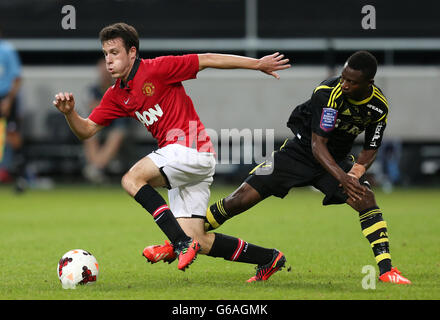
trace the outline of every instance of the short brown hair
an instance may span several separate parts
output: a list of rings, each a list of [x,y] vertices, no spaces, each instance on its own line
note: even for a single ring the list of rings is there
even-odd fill
[[[99,36],[101,43],[110,40],[118,38],[122,39],[127,52],[128,52],[130,48],[134,46],[136,49],[138,55],[139,51],[139,37],[136,29],[132,26],[122,22],[119,22],[105,27],[100,31]]]

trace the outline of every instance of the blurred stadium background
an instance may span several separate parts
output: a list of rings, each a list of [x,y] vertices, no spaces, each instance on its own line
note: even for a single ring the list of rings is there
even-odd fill
[[[285,124],[292,109],[309,97],[316,85],[330,75],[338,74],[347,57],[356,50],[368,50],[376,55],[380,64],[376,81],[390,101],[390,113],[384,146],[371,171],[376,184],[390,191],[393,185],[408,186],[440,186],[440,117],[437,95],[440,90],[440,21],[438,17],[440,2],[421,0],[416,2],[366,1],[339,0],[330,2],[318,1],[210,0],[91,0],[87,1],[61,0],[2,0],[0,4],[0,22],[4,38],[16,48],[22,63],[22,83],[18,100],[22,122],[23,148],[26,161],[26,185],[35,188],[49,188],[58,182],[79,183],[87,181],[82,173],[86,163],[83,144],[74,137],[63,117],[52,105],[53,95],[60,91],[74,92],[80,113],[85,117],[88,113],[89,87],[97,83],[98,76],[96,63],[102,55],[98,35],[100,28],[115,22],[124,21],[136,27],[141,37],[141,57],[148,58],[160,55],[211,52],[228,53],[259,57],[277,51],[284,53],[294,64],[290,70],[280,72],[281,81],[254,72],[208,70],[199,74],[198,80],[188,81],[185,85],[205,126],[220,134],[220,129],[274,129],[276,147],[292,134]],[[121,176],[131,165],[156,147],[152,138],[136,120],[130,120],[128,134],[118,155],[105,170],[108,182],[118,183]],[[216,180],[236,184],[241,182],[253,164],[218,164]],[[376,11],[376,29],[362,29],[361,20],[366,15],[361,12],[364,5],[372,5]],[[63,29],[61,20],[67,15],[61,11],[66,4],[75,8],[75,29]],[[7,171],[14,163],[13,154],[5,150],[3,167]],[[241,158],[251,146],[242,139],[239,144]],[[233,148],[238,147],[229,137],[226,142]],[[360,148],[361,139],[355,148]]]

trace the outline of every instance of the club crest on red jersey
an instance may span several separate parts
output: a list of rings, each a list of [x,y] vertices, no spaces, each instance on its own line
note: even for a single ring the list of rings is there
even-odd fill
[[[150,96],[154,95],[155,90],[155,86],[150,82],[145,82],[142,88],[142,91],[144,95]]]

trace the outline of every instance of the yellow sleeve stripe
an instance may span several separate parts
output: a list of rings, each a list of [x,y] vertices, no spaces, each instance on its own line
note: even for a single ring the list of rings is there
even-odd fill
[[[386,259],[391,259],[391,255],[388,253],[383,253],[385,254],[381,254],[375,257],[377,263],[378,263],[383,260]]]
[[[386,221],[380,221],[371,226],[367,228],[362,231],[365,237],[366,236],[367,236],[378,230],[382,228],[387,228],[387,226]]]
[[[337,94],[334,98],[333,105],[331,106],[336,107],[337,107],[337,105],[336,101],[342,94],[342,90],[339,90],[339,94],[338,92]]]
[[[373,86],[373,92],[374,96],[384,103],[388,111],[388,103],[387,99],[383,96],[377,88]],[[387,118],[388,112],[386,112],[381,118],[374,122],[372,123],[376,123],[379,122],[383,120],[387,121],[386,116]]]
[[[329,98],[327,106],[328,105],[330,107],[336,106],[335,102],[334,104],[335,96],[340,92],[342,92],[340,82],[332,91]],[[340,95],[339,93],[338,98]]]
[[[381,117],[381,118],[374,122],[375,123],[382,121],[387,115],[388,114],[386,114]],[[385,121],[386,123],[386,118]]]
[[[388,109],[388,102],[387,100],[380,92],[376,87],[373,87],[374,95],[383,102],[386,106]]]
[[[379,239],[375,241],[374,240],[371,244],[371,248],[372,247],[377,244],[385,242],[389,242],[389,239],[387,238],[383,238]]]
[[[321,85],[321,86],[316,87],[314,91],[314,93],[319,90],[322,89],[332,89],[335,87],[330,87],[325,85]]]
[[[331,106],[333,101],[333,98],[335,94],[338,90],[339,88],[340,90],[340,82],[338,85],[334,87],[330,95],[328,102],[328,106]]]
[[[388,105],[388,101],[383,94],[377,87],[373,86],[374,91],[376,92],[378,96],[379,96],[384,100],[387,105]]]
[[[374,96],[376,97],[383,102],[386,106],[388,109],[388,105],[386,101],[382,98],[375,93],[377,92],[374,92]]]

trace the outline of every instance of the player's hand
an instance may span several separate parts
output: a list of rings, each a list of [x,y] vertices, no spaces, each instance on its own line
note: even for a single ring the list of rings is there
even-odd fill
[[[278,53],[280,52],[273,53],[275,54],[265,56],[259,59],[258,67],[258,71],[259,70],[278,79],[281,77],[275,71],[283,70],[292,67],[289,63],[288,65],[289,59],[283,59],[285,55]]]
[[[354,201],[360,201],[365,194],[366,191],[366,187],[362,186],[357,178],[351,175],[347,174],[346,174],[342,180],[339,182],[341,182],[340,186],[342,186],[344,190],[345,193]]]
[[[74,98],[72,93],[63,92],[65,93],[63,93],[61,92],[55,95],[55,99],[53,102],[54,106],[61,112],[66,115],[73,111],[74,109],[75,103]]]

